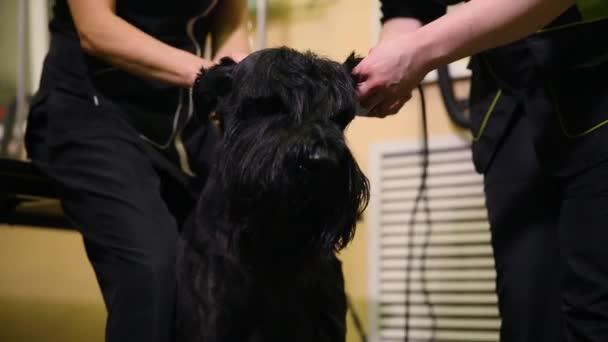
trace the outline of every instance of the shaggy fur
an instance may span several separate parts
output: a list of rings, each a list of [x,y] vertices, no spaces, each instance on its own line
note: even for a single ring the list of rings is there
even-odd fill
[[[183,231],[180,239],[178,269],[178,341],[204,342],[343,342],[345,338],[346,303],[341,265],[335,254],[353,239],[357,219],[368,202],[369,186],[345,142],[344,130],[354,117],[356,108],[355,82],[350,73],[359,60],[352,56],[343,64],[320,58],[311,53],[302,53],[286,48],[260,50],[237,64],[227,58],[201,76],[194,89],[197,112],[202,119],[215,110],[222,134],[215,151],[209,176],[196,209]]]

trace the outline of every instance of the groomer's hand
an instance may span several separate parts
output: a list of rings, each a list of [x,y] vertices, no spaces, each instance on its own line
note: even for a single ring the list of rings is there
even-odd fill
[[[401,108],[412,96],[412,92],[430,70],[424,51],[417,46],[413,31],[404,33],[396,34],[384,39],[370,51],[369,55],[353,70],[353,74],[359,77],[361,81],[358,87],[358,94],[361,105],[369,110],[368,116],[383,117],[397,113]]]

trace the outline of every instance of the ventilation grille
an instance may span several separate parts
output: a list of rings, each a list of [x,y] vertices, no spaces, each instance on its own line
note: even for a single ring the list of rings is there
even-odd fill
[[[428,172],[427,189],[412,222],[411,214],[420,183],[421,171],[421,156],[417,142],[377,146],[372,155],[372,201],[370,205],[371,261],[371,341],[382,342],[404,341],[406,326],[408,321],[408,342],[435,341],[498,342],[500,321],[495,293],[495,273],[483,192],[483,178],[474,171],[469,143],[455,137],[440,141],[431,140]]]

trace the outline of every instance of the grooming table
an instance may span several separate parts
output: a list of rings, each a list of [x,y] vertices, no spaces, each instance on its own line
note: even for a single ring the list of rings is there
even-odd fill
[[[36,227],[68,229],[73,229],[63,215],[59,200],[51,181],[31,163],[12,159],[0,158],[0,224],[21,225]]]

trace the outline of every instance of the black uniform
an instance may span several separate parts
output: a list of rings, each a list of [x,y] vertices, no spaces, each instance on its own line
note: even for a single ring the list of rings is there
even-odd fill
[[[65,213],[83,235],[86,251],[95,271],[108,312],[106,341],[168,342],[174,339],[175,262],[176,244],[180,221],[193,203],[197,189],[196,182],[205,179],[204,163],[192,162],[192,157],[205,158],[204,141],[214,138],[192,119],[191,93],[187,90],[131,75],[84,53],[81,49],[66,0],[57,0],[50,26],[52,39],[45,62],[40,87],[31,105],[26,142],[28,152],[33,161],[55,180],[62,195],[62,203]],[[143,31],[173,46],[193,52],[200,52],[199,43],[208,31],[216,0],[136,0],[132,1],[117,1],[117,14]]]
[[[573,7],[543,30],[523,40],[478,54],[472,58],[470,67],[473,73],[470,99],[473,142],[473,158],[477,170],[483,174],[497,275],[497,291],[502,322],[501,342],[608,341],[608,231],[605,226],[608,214],[608,127],[602,127],[608,120],[608,46],[597,38],[608,31],[608,19],[583,23],[578,8]],[[427,23],[443,15],[447,8],[438,0],[382,0],[384,20],[396,17],[413,17]]]

